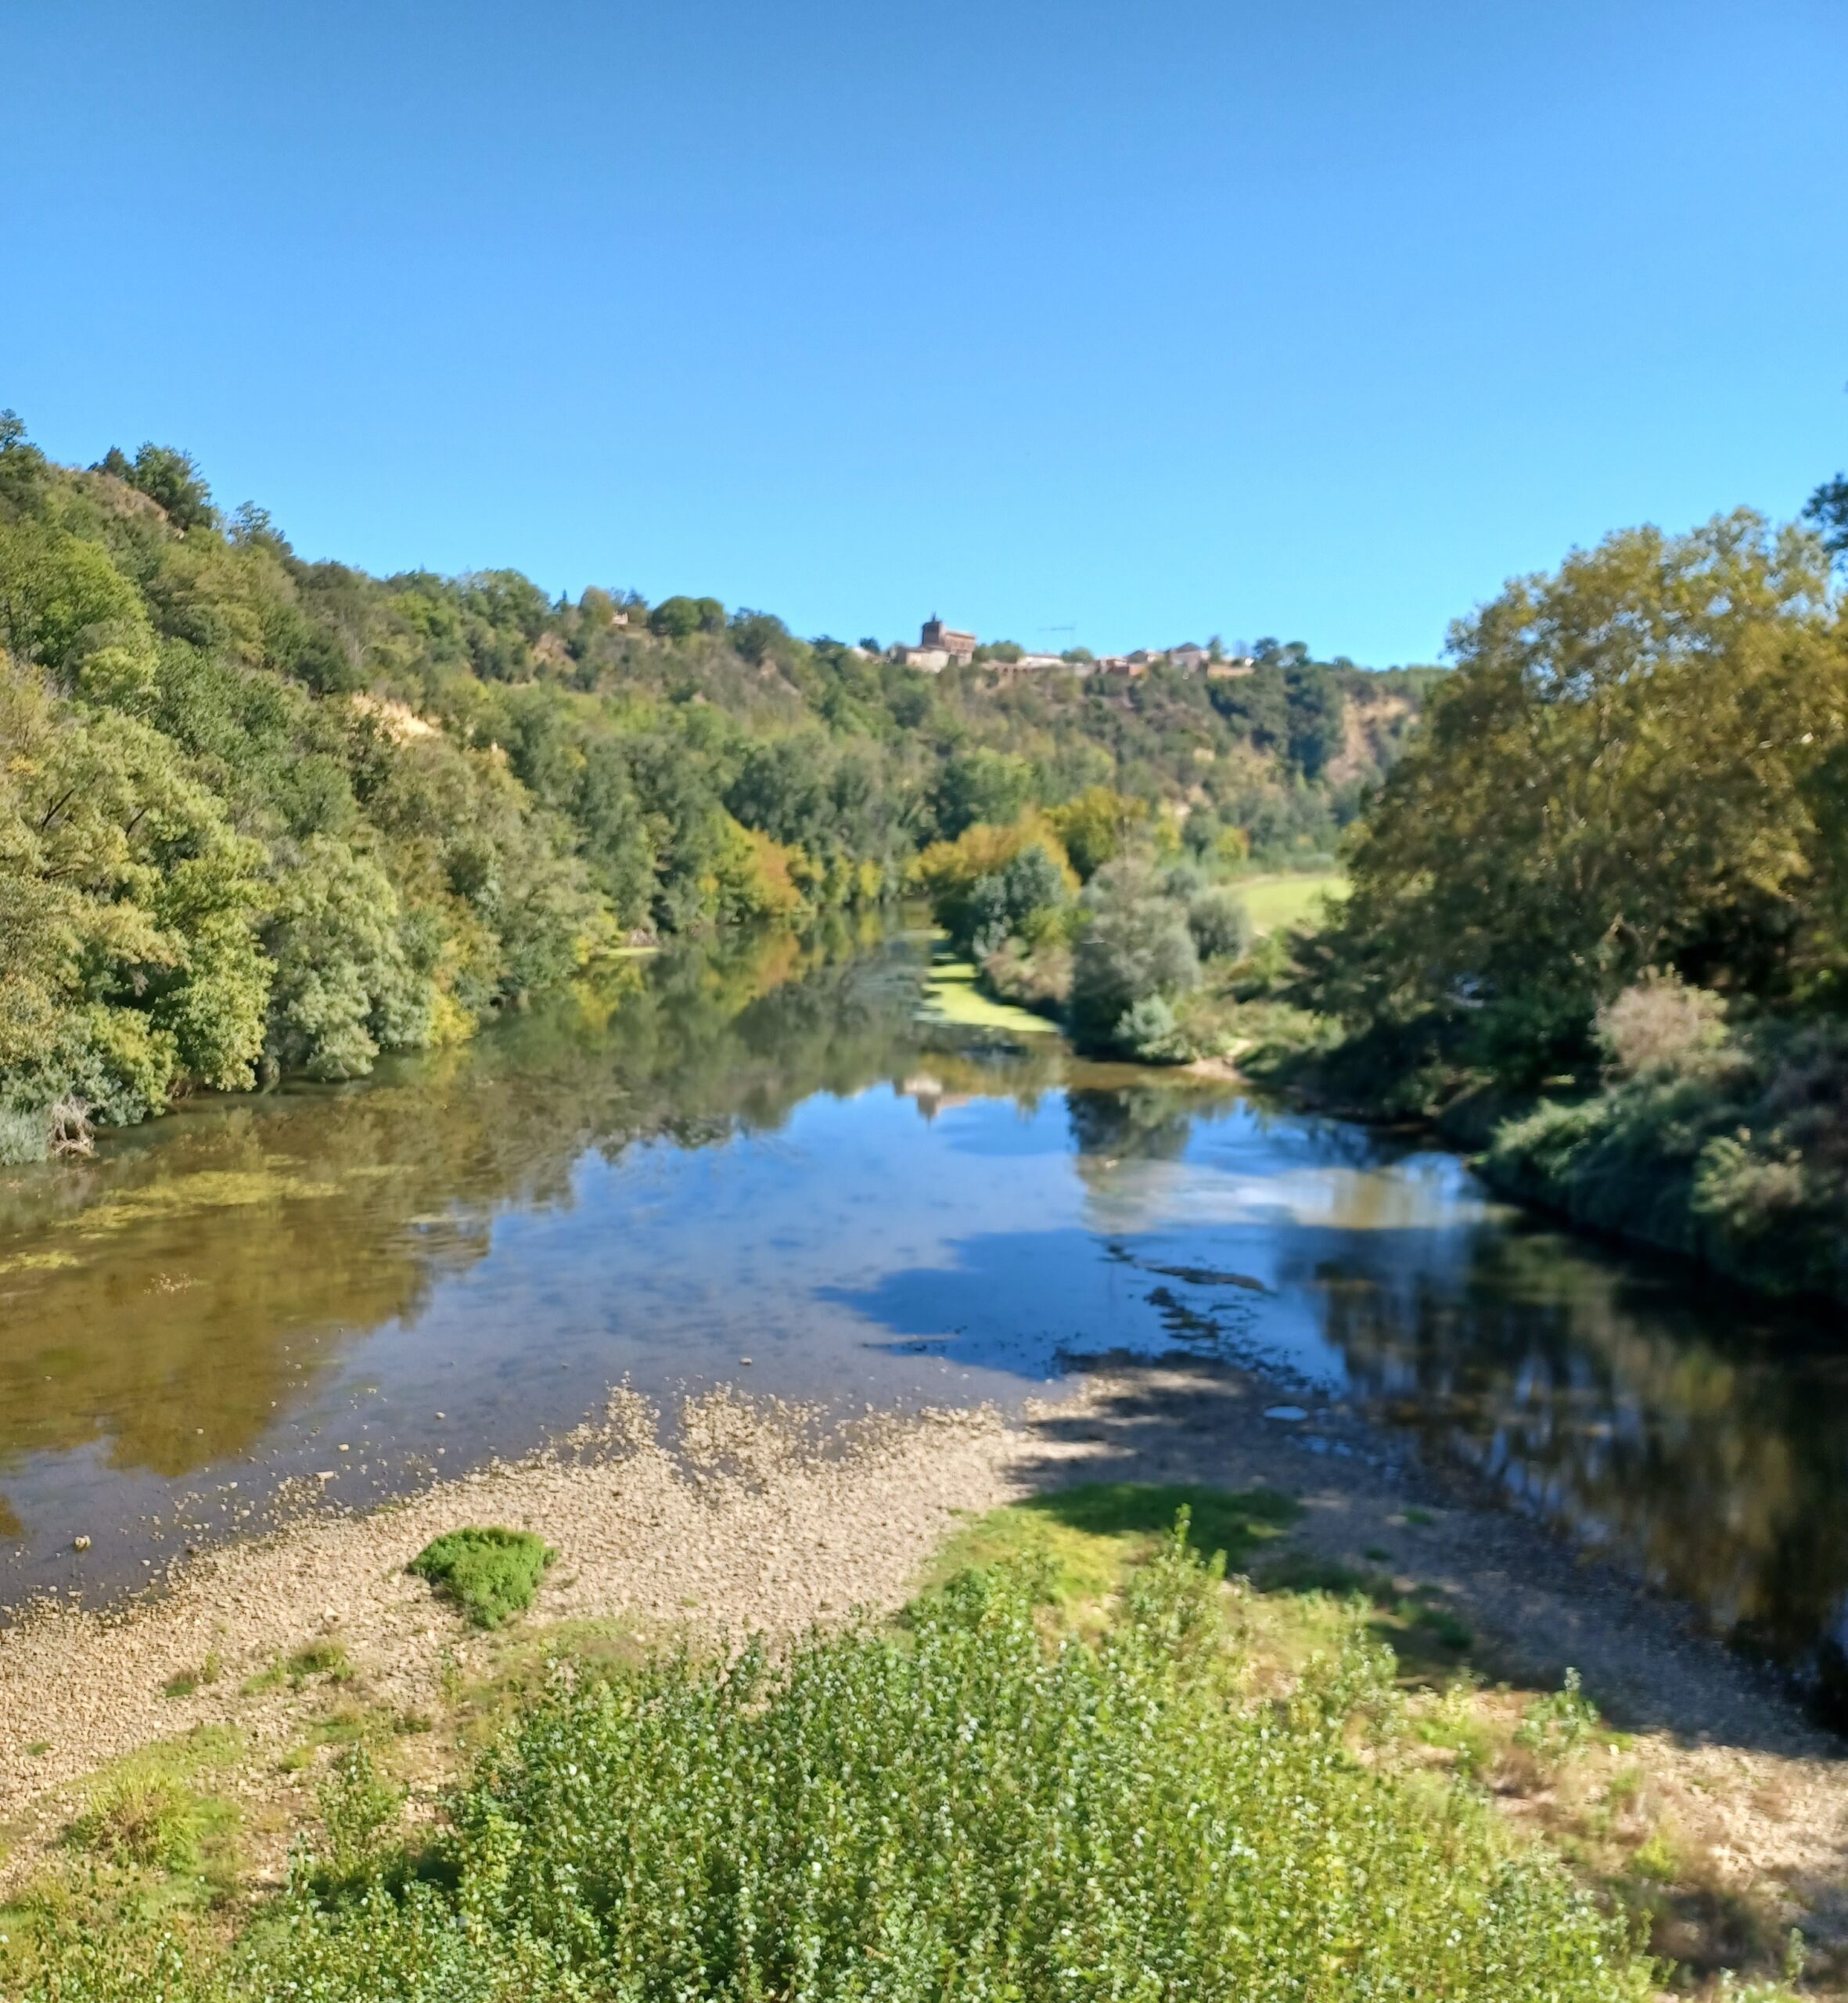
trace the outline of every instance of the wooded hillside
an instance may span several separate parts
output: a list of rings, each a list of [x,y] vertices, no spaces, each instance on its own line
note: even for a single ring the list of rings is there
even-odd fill
[[[81,470],[50,463],[8,413],[0,434],[0,1159],[29,1159],[82,1136],[90,1122],[137,1120],[190,1088],[242,1089],[282,1069],[338,1078],[364,1073],[379,1050],[451,1039],[634,935],[804,914],[890,895],[922,845],[1105,786],[1157,807],[1202,851],[1225,837],[1272,859],[1324,852],[1395,751],[1415,710],[1421,677],[1314,663],[1300,646],[1267,646],[1253,674],[1221,682],[1163,670],[1116,687],[1059,673],[1005,688],[979,667],[929,677],[829,639],[800,640],[769,613],[593,588],[555,602],[516,571],[376,577],[338,563],[304,562],[261,509],[223,514],[185,455],[149,444]]]

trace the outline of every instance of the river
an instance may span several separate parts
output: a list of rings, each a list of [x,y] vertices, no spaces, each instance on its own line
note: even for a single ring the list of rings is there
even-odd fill
[[[1702,1611],[1717,1631],[1796,1671],[1841,1716],[1848,1609],[1848,1365],[1832,1325],[1767,1307],[1666,1264],[1602,1250],[1494,1202],[1456,1158],[1340,1122],[1265,1106],[1228,1084],[1076,1059],[1052,1034],[997,1038],[919,1019],[928,939],[840,933],[696,945],[631,963],[564,1002],[359,1084],[192,1103],[150,1127],[109,1137],[91,1162],[0,1173],[0,1606],[52,1591],[99,1597],[148,1579],[186,1543],[257,1527],[304,1491],[355,1505],[541,1441],[595,1411],[619,1380],[660,1399],[718,1380],[836,1409],[979,1400],[1018,1404],[1085,1354],[1190,1348],[1261,1365],[1315,1397],[1341,1394]]]

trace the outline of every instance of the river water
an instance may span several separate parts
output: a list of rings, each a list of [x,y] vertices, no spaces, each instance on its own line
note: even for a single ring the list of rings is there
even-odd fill
[[[927,938],[841,935],[733,941],[635,962],[565,1003],[356,1085],[196,1103],[74,1165],[0,1172],[0,1606],[48,1591],[102,1593],[144,1580],[186,1542],[263,1523],[279,1490],[359,1503],[536,1442],[586,1416],[621,1379],[660,1399],[720,1380],[837,1408],[1027,1397],[1085,1354],[1185,1349],[1263,1363],[1317,1391],[1343,1394],[1702,1611],[1717,1629],[1836,1692],[1848,1687],[1848,1363],[1828,1321],[1773,1311],[1665,1264],[1605,1252],[1493,1202],[1457,1159],[1343,1123],[1262,1106],[1234,1088],[1180,1075],[1080,1063],[1051,1034],[998,1038],[920,1020]]]

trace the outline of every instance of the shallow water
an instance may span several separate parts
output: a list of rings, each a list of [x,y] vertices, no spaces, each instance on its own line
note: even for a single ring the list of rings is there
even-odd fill
[[[1054,1036],[998,1043],[919,1021],[928,941],[836,937],[801,944],[786,937],[666,955],[457,1051],[393,1066],[366,1085],[201,1103],[107,1144],[88,1165],[9,1172],[0,1185],[0,1603],[47,1589],[101,1591],[143,1579],[185,1541],[259,1523],[284,1483],[354,1503],[541,1440],[591,1412],[619,1379],[660,1397],[721,1380],[838,1408],[1026,1397],[1083,1354],[1185,1348],[1256,1361],[1359,1402],[1707,1612],[1716,1626],[1813,1676],[1839,1679],[1848,1602],[1848,1376],[1829,1325],[1771,1311],[1665,1264],[1606,1253],[1495,1204],[1457,1160],[1340,1123],[1264,1108],[1228,1086],[1073,1059]]]

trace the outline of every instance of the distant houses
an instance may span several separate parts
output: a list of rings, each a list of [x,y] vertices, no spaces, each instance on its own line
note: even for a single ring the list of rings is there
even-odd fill
[[[979,643],[975,635],[947,628],[934,615],[922,624],[919,645],[914,648],[901,646],[893,649],[893,656],[903,663],[926,672],[939,672],[949,665],[966,666],[972,663]]]
[[[1055,670],[1080,677],[1102,675],[1137,679],[1158,665],[1213,680],[1250,674],[1257,664],[1249,656],[1224,656],[1216,642],[1209,648],[1189,641],[1167,649],[1139,649],[1130,654],[1092,658],[1077,650],[1074,656],[1025,651],[1008,645],[986,652],[974,633],[948,628],[935,615],[922,624],[919,642],[916,646],[897,645],[890,649],[890,659],[922,673],[940,673],[950,666],[978,664],[1001,682]]]

